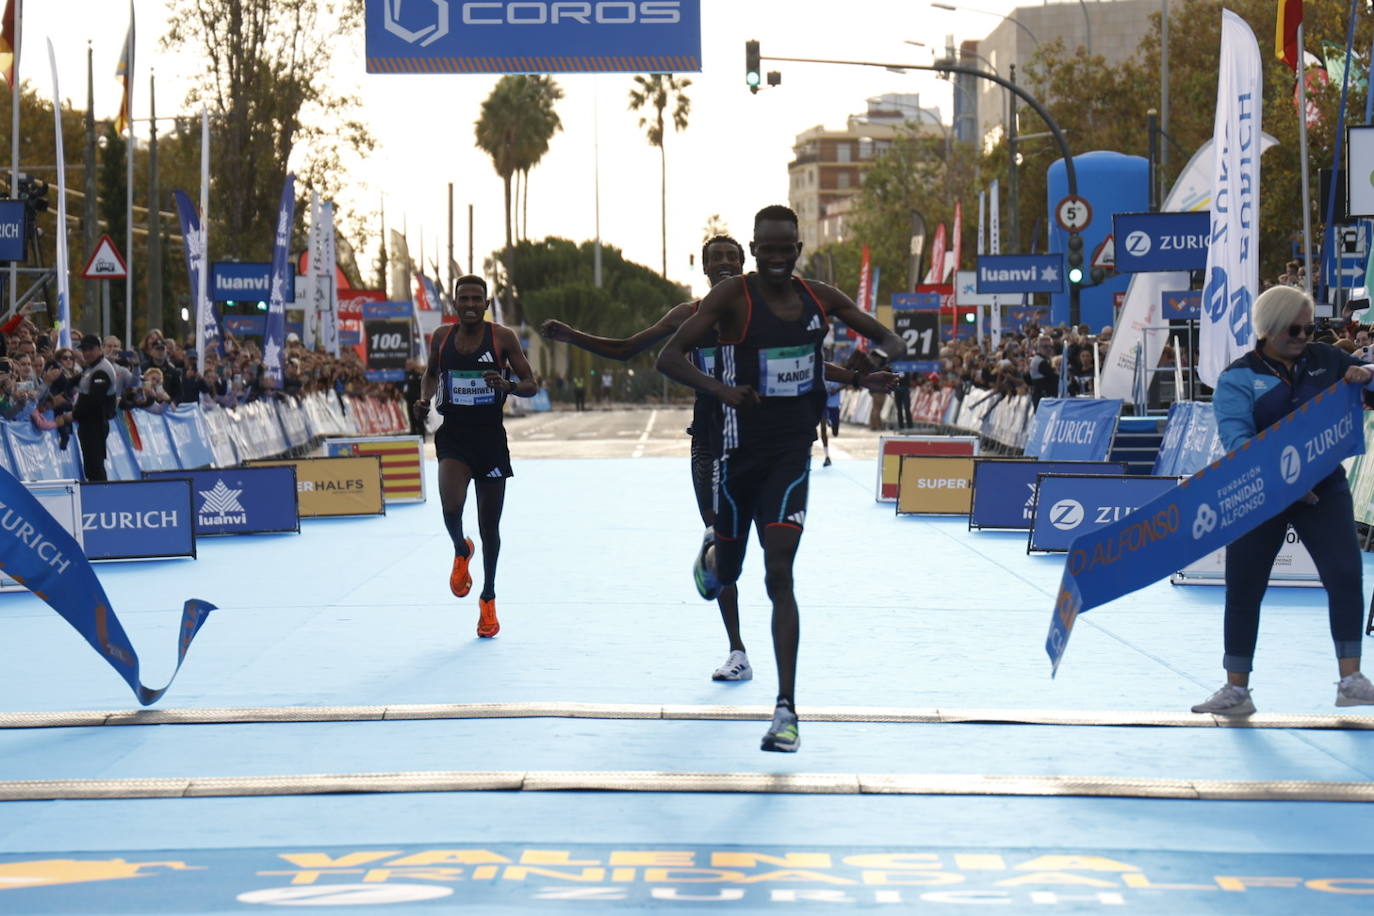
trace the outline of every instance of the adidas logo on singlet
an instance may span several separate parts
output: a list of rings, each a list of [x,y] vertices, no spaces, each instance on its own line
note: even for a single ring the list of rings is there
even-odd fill
[[[495,363],[496,361],[494,357],[490,351],[485,351],[477,360],[479,363]]]
[[[799,526],[804,525],[805,516],[806,514],[805,509],[788,516],[787,520]]]
[[[821,321],[819,315],[813,315],[811,322],[806,329],[807,331],[820,330],[822,327]]]
[[[494,468],[484,476],[491,478],[500,478],[503,476],[502,472],[500,468]]]

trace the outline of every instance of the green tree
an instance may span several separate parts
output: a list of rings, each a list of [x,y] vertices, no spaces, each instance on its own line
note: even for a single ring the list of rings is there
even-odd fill
[[[504,183],[505,230],[507,250],[514,245],[514,228],[513,182],[517,173],[528,173],[542,158],[554,133],[561,128],[561,122],[552,105],[562,97],[562,91],[551,78],[544,76],[506,76],[499,81],[481,105],[480,115],[475,125],[476,145],[491,157],[494,169]]]
[[[667,277],[666,238],[666,129],[669,122],[677,132],[687,129],[691,102],[684,90],[692,84],[689,79],[676,77],[671,74],[653,74],[635,76],[636,89],[630,91],[629,111],[653,111],[652,118],[646,113],[639,118],[639,126],[646,129],[648,143],[660,150],[661,170],[661,214],[662,276]],[[671,106],[669,121],[665,121],[665,112]]]
[[[315,187],[326,199],[334,196],[347,179],[344,158],[369,152],[374,142],[365,124],[351,115],[360,108],[359,99],[334,93],[328,79],[333,48],[356,43],[363,10],[363,0],[171,0],[164,47],[199,57],[205,66],[187,100],[194,107],[211,107],[214,155],[211,164],[214,198],[211,208],[211,242],[225,254],[264,259],[270,252],[277,205],[294,150],[302,187]]]

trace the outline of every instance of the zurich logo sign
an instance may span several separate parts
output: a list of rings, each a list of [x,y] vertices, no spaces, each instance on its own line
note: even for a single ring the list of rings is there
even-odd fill
[[[386,31],[409,43],[427,47],[449,33],[449,0],[428,0],[435,8],[435,22],[413,31],[401,24],[402,9],[407,0],[383,0],[384,16],[384,26]],[[412,8],[417,1],[412,0]],[[418,0],[421,4],[426,0]]]

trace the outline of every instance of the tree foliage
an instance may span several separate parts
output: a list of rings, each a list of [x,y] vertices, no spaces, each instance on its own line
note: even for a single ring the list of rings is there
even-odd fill
[[[169,28],[162,45],[200,56],[205,66],[187,100],[193,107],[210,106],[214,152],[211,163],[213,189],[211,245],[222,253],[248,259],[266,259],[270,254],[277,208],[286,174],[295,162],[302,190],[312,187],[327,199],[335,197],[348,178],[341,162],[346,154],[370,152],[374,143],[365,123],[351,116],[360,106],[358,99],[334,93],[327,77],[333,48],[356,40],[363,9],[362,0],[170,0]]]
[[[526,203],[528,196],[528,174],[548,150],[552,137],[563,125],[553,105],[564,96],[562,90],[549,76],[503,76],[482,104],[479,118],[475,124],[476,145],[491,157],[494,169],[504,182],[506,247],[514,245],[515,210],[513,196],[513,180],[517,174],[525,175]]]
[[[685,91],[692,83],[689,79],[676,77],[671,74],[654,74],[647,76],[639,75],[635,77],[636,88],[629,92],[629,110],[646,112],[639,118],[639,126],[645,128],[648,142],[660,150],[661,172],[661,213],[662,275],[667,277],[666,236],[666,151],[665,143],[667,128],[671,125],[675,131],[681,132],[687,129],[691,102]],[[665,113],[670,107],[671,113],[666,120]],[[650,109],[653,113],[652,117],[647,113]]]

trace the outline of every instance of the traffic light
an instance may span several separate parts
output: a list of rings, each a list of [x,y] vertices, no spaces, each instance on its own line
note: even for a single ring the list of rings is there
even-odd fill
[[[18,185],[18,196],[27,202],[29,207],[34,213],[45,212],[49,207],[47,196],[49,192],[49,184],[45,181],[20,174]]]
[[[761,70],[760,47],[759,40],[746,40],[746,83],[752,93],[757,93],[761,83]]]
[[[1070,232],[1067,239],[1067,277],[1070,284],[1081,285],[1084,280],[1084,244],[1082,236],[1076,232]]]

